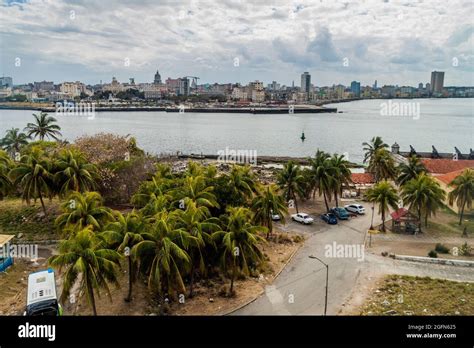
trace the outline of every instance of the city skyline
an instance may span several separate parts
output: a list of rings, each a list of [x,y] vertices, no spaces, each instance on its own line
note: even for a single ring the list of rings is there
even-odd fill
[[[75,4],[67,1],[43,2],[34,0],[20,2],[6,1],[1,12],[2,52],[0,59],[1,75],[13,77],[14,83],[19,84],[45,80],[58,82],[79,80],[91,85],[109,81],[113,75],[120,81],[127,81],[131,77],[140,82],[153,82],[153,74],[159,69],[162,80],[190,75],[200,77],[199,83],[245,83],[257,80],[267,83],[274,81],[287,86],[298,85],[301,74],[308,70],[314,86],[349,85],[351,81],[360,81],[361,86],[372,85],[376,79],[379,85],[400,85],[416,86],[430,81],[429,71],[446,71],[445,86],[474,86],[471,72],[474,70],[473,27],[465,13],[474,5],[469,1],[416,3],[410,2],[370,1],[358,2],[301,1],[290,4],[278,0],[271,4],[255,4],[229,0],[211,4],[206,1],[189,1],[156,3],[145,1],[133,4],[83,1]]]

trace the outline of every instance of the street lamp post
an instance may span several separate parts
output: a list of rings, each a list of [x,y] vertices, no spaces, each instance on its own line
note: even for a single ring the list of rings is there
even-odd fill
[[[328,292],[328,281],[329,265],[327,264],[317,257],[312,255],[310,255],[309,258],[318,260],[320,262],[326,267],[326,278],[325,297],[325,303],[324,312],[324,316],[326,316],[327,310]]]
[[[373,226],[374,212],[374,204],[375,204],[374,202],[371,208],[372,212],[371,222],[370,229],[371,230],[373,230]]]

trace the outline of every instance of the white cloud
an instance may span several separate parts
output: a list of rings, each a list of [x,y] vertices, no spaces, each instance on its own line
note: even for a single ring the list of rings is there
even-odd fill
[[[150,80],[158,67],[163,77],[190,75],[200,76],[202,82],[246,81],[257,79],[268,81],[275,79],[288,84],[297,79],[302,71],[310,71],[318,85],[347,82],[356,78],[366,85],[378,78],[379,83],[412,84],[428,81],[431,69],[446,70],[446,84],[472,84],[471,74],[474,69],[473,28],[471,22],[473,7],[471,0],[448,1],[353,1],[307,0],[295,1],[271,0],[243,1],[237,0],[153,1],[149,0],[135,1],[90,0],[74,1],[32,0],[21,4],[5,3],[0,14],[0,29],[2,41],[1,66],[4,74],[12,75],[18,83],[40,79],[71,80],[79,79],[94,83],[101,79],[109,80],[113,75],[121,79],[133,76],[139,81]],[[13,65],[15,57],[21,57],[24,64],[19,68]],[[241,59],[239,69],[233,66],[234,57]],[[456,68],[452,66],[452,57],[457,57],[460,63]],[[349,66],[343,66],[342,58],[349,58]],[[128,57],[131,66],[123,65]]]

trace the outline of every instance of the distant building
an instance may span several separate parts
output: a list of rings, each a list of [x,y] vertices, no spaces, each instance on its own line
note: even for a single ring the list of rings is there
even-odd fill
[[[304,72],[301,76],[301,92],[309,94],[311,86],[311,76],[308,72]]]
[[[154,84],[160,84],[162,83],[161,76],[159,73],[159,71],[157,71],[154,77]]]
[[[102,90],[108,92],[115,94],[125,90],[126,88],[119,82],[117,80],[114,76],[112,79],[112,82],[109,84],[105,84],[102,86]]]
[[[351,84],[351,93],[352,93],[354,97],[360,97],[360,82],[354,81],[352,81]]]
[[[249,88],[250,94],[253,103],[254,102],[259,103],[264,101],[265,99],[265,94],[263,86],[263,83],[257,80],[257,81],[249,83]]]
[[[11,77],[0,77],[0,88],[4,88],[13,87],[13,81]]]
[[[188,78],[181,78],[179,79],[178,80],[178,95],[187,96],[189,95],[189,82]]]
[[[436,94],[441,94],[443,90],[444,80],[444,72],[433,71],[431,74],[431,93]]]
[[[421,81],[418,86],[418,88],[420,91],[423,90],[423,84]]]
[[[78,81],[74,82],[65,82],[60,85],[60,92],[65,94],[73,98],[75,97],[79,97],[82,93],[86,93],[87,91],[86,86],[82,83]]]
[[[376,79],[373,85],[373,88],[374,90],[377,89],[377,81]]]
[[[55,89],[54,82],[52,81],[42,81],[40,82],[34,82],[34,87],[32,88],[36,91],[52,91]]]

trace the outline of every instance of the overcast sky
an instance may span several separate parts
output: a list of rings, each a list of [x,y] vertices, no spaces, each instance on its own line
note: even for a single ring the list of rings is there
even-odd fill
[[[368,0],[350,1],[330,0],[295,1],[265,0],[244,1],[234,0],[155,1],[87,0],[65,1],[55,0],[3,1],[0,14],[1,49],[0,60],[1,74],[12,76],[15,84],[43,80],[58,82],[79,80],[88,83],[109,82],[114,75],[123,83],[133,76],[136,82],[151,82],[158,68],[163,79],[188,75],[200,77],[199,83],[247,82],[258,79],[267,84],[273,80],[290,86],[293,80],[299,87],[301,72],[308,71],[312,76],[312,83],[319,86],[341,83],[347,85],[353,80],[361,81],[362,85],[372,85],[377,78],[379,86],[385,84],[412,85],[429,82],[431,70],[445,71],[445,85],[473,85],[474,57],[474,0],[414,0],[410,1]]]

